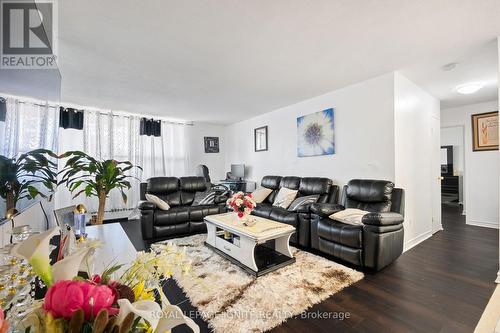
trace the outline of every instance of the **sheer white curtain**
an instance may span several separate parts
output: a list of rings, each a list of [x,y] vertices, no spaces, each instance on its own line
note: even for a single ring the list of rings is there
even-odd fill
[[[136,207],[140,197],[140,182],[156,176],[182,176],[186,174],[187,167],[185,125],[162,122],[160,137],[140,135],[140,116],[92,110],[85,110],[83,141],[84,152],[98,159],[115,159],[119,161],[129,161],[142,167],[142,171],[135,168],[129,171],[134,178],[130,179],[132,187],[127,193],[128,201],[125,205],[118,190],[112,191],[106,205],[106,210],[128,209]],[[89,211],[97,211],[97,199],[86,200]]]
[[[59,123],[59,114],[57,106],[50,106],[40,101],[21,101],[16,98],[6,98],[6,118],[3,126],[0,148],[0,154],[7,157],[14,158],[30,150],[42,148],[57,151],[58,138],[57,134]],[[34,202],[23,198],[17,205],[17,209],[22,210]],[[5,207],[3,201],[0,210],[0,215],[4,216]]]
[[[140,164],[143,168],[141,180],[145,182],[148,178],[160,176],[174,176],[178,177],[186,175],[188,164],[187,154],[186,150],[187,144],[186,140],[185,125],[166,122],[162,122],[161,129],[161,136],[159,137],[140,135]]]
[[[105,112],[94,110],[85,110],[85,116],[83,134],[83,148],[84,152],[97,159],[103,160],[108,159],[114,159],[118,161],[129,161],[135,165],[140,165],[140,140],[139,136],[140,122],[140,118],[136,116],[132,115],[115,114],[111,112]],[[119,190],[112,190],[107,201],[106,210],[129,209],[135,207],[139,199],[139,186],[141,174],[140,169],[134,168],[127,173],[134,178],[129,179],[132,186],[131,189],[126,192],[128,199],[126,204],[124,204]],[[92,198],[86,201],[89,211],[96,211],[98,203],[96,198]]]

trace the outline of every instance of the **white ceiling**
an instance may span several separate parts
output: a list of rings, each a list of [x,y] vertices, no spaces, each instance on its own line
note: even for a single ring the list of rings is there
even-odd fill
[[[443,106],[453,106],[497,98],[497,55],[495,38],[500,35],[500,1],[496,0],[356,0],[272,0],[163,1],[159,0],[137,1],[65,0],[59,2],[59,65],[62,77],[61,100],[72,103],[189,120],[217,123],[231,123],[285,106],[397,69],[443,101]],[[452,91],[455,85],[470,80],[486,80],[489,85],[474,96],[459,96]],[[452,62],[460,63],[454,71],[444,72],[440,66]]]

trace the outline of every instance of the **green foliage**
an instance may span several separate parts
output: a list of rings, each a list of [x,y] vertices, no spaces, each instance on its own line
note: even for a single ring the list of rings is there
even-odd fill
[[[0,197],[7,199],[10,195],[14,208],[18,201],[25,198],[32,199],[39,195],[45,198],[52,194],[57,186],[57,163],[53,161],[58,156],[51,151],[46,149],[36,149],[21,155],[17,158],[10,158],[0,155]],[[40,187],[45,188],[49,193],[44,193],[40,191]]]
[[[102,196],[107,197],[110,191],[116,188],[120,190],[124,202],[126,203],[127,197],[125,190],[130,189],[131,185],[128,179],[132,177],[125,173],[135,167],[142,169],[138,166],[134,166],[130,161],[118,161],[111,159],[109,160],[99,161],[81,151],[70,151],[61,155],[60,158],[68,158],[64,168],[60,173],[62,177],[58,184],[65,183],[72,194],[74,198],[84,193],[88,197],[95,196],[101,198]]]

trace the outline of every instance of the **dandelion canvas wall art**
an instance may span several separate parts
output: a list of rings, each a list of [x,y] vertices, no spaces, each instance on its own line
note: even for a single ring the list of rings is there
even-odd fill
[[[334,108],[328,109],[311,114],[303,116],[297,118],[297,136],[298,140],[297,145],[297,151],[298,157],[302,157],[324,155],[331,155],[335,153],[334,117]]]

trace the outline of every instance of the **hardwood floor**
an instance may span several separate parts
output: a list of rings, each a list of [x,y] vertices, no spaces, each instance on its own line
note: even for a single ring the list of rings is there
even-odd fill
[[[494,282],[498,268],[498,230],[465,225],[464,218],[455,207],[443,206],[443,230],[414,248],[406,252],[394,263],[379,273],[365,273],[364,279],[336,294],[323,302],[312,307],[308,312],[310,316],[325,313],[349,313],[349,317],[342,320],[294,317],[271,331],[276,333],[287,332],[406,332],[472,332],[476,325],[495,287]],[[177,285],[171,281],[167,285],[168,296],[172,304],[177,304],[189,314],[195,314],[195,310]],[[123,224],[132,241],[137,244],[138,248],[142,246],[135,230],[138,224],[129,222]],[[194,318],[203,332],[209,331],[206,323],[200,318]],[[190,332],[188,328],[180,327],[173,330],[174,333],[183,332]]]

